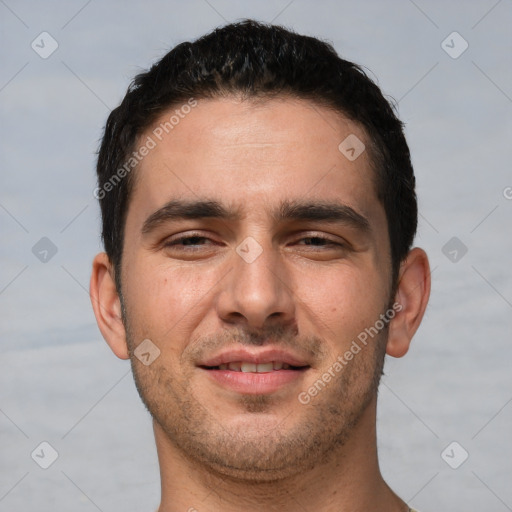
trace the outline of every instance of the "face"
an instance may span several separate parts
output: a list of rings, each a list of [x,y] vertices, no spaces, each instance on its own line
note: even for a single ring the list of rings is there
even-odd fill
[[[327,109],[302,100],[278,99],[257,103],[232,99],[201,100],[160,142],[152,132],[168,115],[164,116],[140,140],[154,137],[156,145],[139,165],[127,215],[121,276],[124,319],[135,379],[142,398],[168,442],[188,458],[226,474],[263,480],[289,475],[315,465],[348,440],[374,401],[385,348],[386,327],[348,354],[363,331],[376,326],[390,305],[390,251],[385,213],[377,198],[367,150],[351,161],[337,147],[350,134],[366,141],[362,128]],[[151,354],[161,354],[146,366],[132,352],[145,339],[151,340]]]

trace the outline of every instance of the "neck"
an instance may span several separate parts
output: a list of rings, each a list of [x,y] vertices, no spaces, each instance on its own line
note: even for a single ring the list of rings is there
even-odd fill
[[[324,512],[365,512],[369,510],[378,510],[382,512],[404,512],[409,510],[405,503],[396,496],[382,479],[378,464],[375,427],[376,405],[375,400],[366,410],[349,438],[342,446],[333,448],[329,458],[309,469],[302,469],[293,475],[273,481],[258,481],[227,476],[188,458],[171,442],[158,424],[154,421],[154,428],[161,473],[162,500],[158,512],[201,512],[207,510],[211,512],[259,512],[263,510],[278,510],[282,512],[295,512],[300,509]]]

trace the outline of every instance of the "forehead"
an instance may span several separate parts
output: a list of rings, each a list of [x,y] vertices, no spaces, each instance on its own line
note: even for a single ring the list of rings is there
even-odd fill
[[[208,100],[198,100],[192,108],[189,103],[174,106],[159,118],[141,137],[139,145],[153,146],[141,160],[135,172],[135,181],[129,208],[147,216],[157,208],[173,199],[209,199],[224,202],[255,215],[261,215],[278,202],[304,200],[340,201],[369,216],[384,212],[377,200],[370,157],[364,145],[368,146],[365,133],[358,124],[329,109],[305,100],[281,98],[255,102],[229,98]]]

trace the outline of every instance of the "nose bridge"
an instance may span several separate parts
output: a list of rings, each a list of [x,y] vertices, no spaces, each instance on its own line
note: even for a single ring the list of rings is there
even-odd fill
[[[260,243],[252,237],[248,237],[238,245],[233,256],[233,269],[230,273],[230,281],[222,296],[219,306],[219,313],[225,319],[233,320],[244,318],[247,323],[261,328],[271,318],[279,318],[281,322],[290,321],[293,317],[294,312],[292,296],[285,274],[284,266],[280,260],[280,255],[272,246],[271,241]]]
[[[245,295],[270,299],[278,295],[280,290],[278,274],[279,262],[275,252],[270,243],[266,243],[264,246],[259,244],[256,240],[249,238],[237,247],[238,260],[235,264],[235,272],[240,285],[240,291],[245,290]]]

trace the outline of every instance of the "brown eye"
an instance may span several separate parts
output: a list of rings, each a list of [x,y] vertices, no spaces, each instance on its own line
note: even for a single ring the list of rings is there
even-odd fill
[[[204,245],[204,241],[205,242],[209,240],[205,237],[201,236],[190,236],[186,237],[182,237],[167,243],[166,246],[175,246],[173,247],[180,246],[188,247],[195,246]]]
[[[323,238],[317,237],[311,237],[307,238],[303,239],[305,245],[314,246],[324,246],[332,243],[331,241]]]
[[[312,248],[317,247],[322,248],[320,247],[333,248],[346,247],[343,243],[332,240],[328,238],[317,236],[313,236],[309,237],[304,237],[298,241],[299,245],[307,246]]]
[[[182,233],[169,238],[163,242],[162,247],[166,252],[168,256],[178,259],[182,259],[186,260],[193,259],[200,259],[211,256],[219,246],[219,243],[207,236],[201,233],[189,232],[191,233]]]

